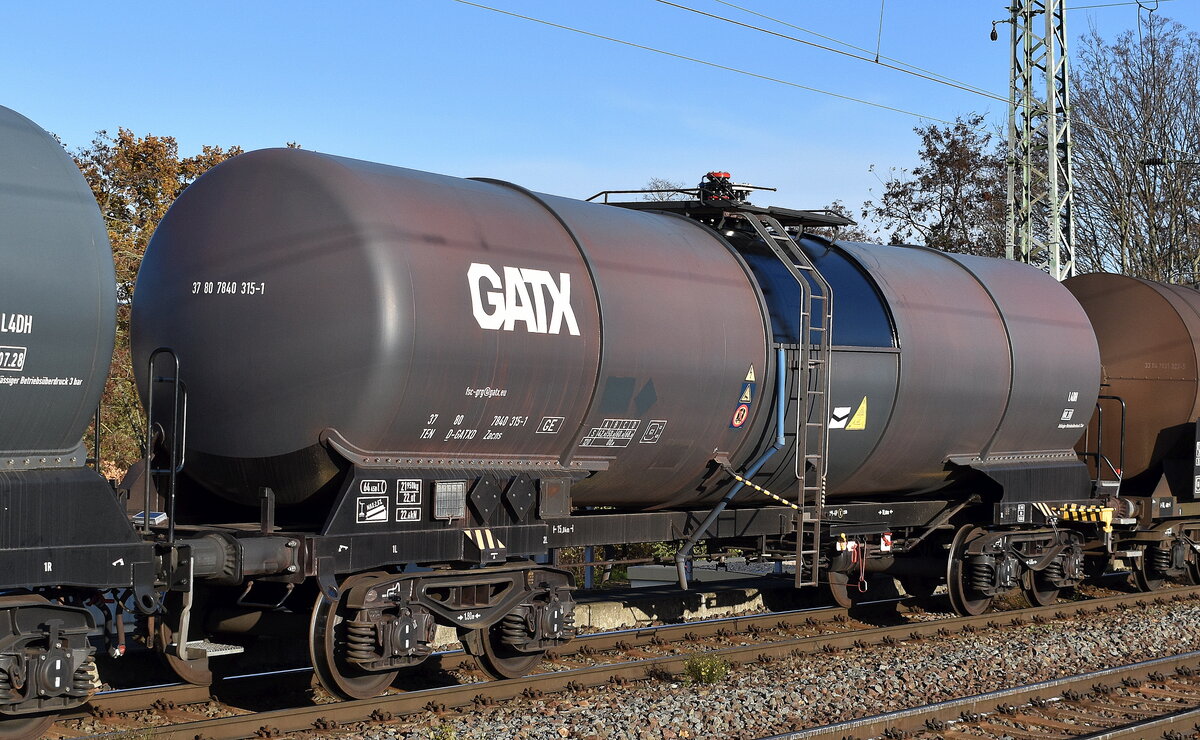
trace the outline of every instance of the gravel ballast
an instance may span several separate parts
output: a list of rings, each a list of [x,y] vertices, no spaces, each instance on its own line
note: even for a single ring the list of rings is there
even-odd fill
[[[925,639],[733,667],[726,679],[710,685],[694,684],[679,677],[531,700],[521,700],[441,718],[431,714],[420,724],[381,726],[343,737],[460,740],[516,738],[523,740],[620,740],[718,738],[725,740],[747,740],[798,729],[861,717],[1200,649],[1200,605],[1170,603],[1088,617]]]

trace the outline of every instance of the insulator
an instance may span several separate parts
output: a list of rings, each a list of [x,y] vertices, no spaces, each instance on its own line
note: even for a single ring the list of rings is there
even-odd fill
[[[968,576],[967,581],[971,588],[977,591],[986,591],[992,588],[995,580],[994,569],[988,562],[973,561],[968,564]]]

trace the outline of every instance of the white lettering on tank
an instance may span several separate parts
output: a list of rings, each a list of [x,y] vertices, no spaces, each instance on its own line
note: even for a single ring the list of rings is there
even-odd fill
[[[28,314],[13,314],[0,312],[0,333],[5,333],[28,334],[32,333],[32,315]]]
[[[498,330],[502,327],[505,318],[504,313],[503,293],[496,291],[503,286],[500,277],[490,266],[473,262],[468,271],[468,277],[472,290],[472,306],[474,315],[477,322],[483,329]],[[484,309],[481,281],[486,279],[493,289],[487,293],[490,306],[494,310],[490,313]]]
[[[473,315],[482,329],[513,331],[518,324],[523,324],[528,333],[559,334],[564,326],[571,335],[579,336],[580,332],[570,301],[571,291],[570,274],[560,272],[557,279],[547,270],[502,266],[503,276],[488,264],[472,263],[468,270]]]
[[[528,331],[535,333],[545,333],[544,310],[540,323],[535,313],[521,269],[504,266],[506,308],[503,329],[512,332],[517,322],[524,322]]]

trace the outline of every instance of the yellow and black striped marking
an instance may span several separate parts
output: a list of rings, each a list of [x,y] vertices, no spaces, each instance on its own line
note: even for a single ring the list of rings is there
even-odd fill
[[[734,472],[726,469],[733,478],[760,493],[779,503],[789,507],[794,510],[799,511],[801,507],[753,483]]]
[[[1101,523],[1105,525],[1105,531],[1111,531],[1111,524],[1114,512],[1114,508],[1095,505],[1084,505],[1069,503],[1056,506],[1052,506],[1043,502],[1035,502],[1034,506],[1048,518],[1058,519],[1064,521],[1072,521]]]
[[[490,529],[482,528],[484,529],[468,529],[463,532],[467,539],[471,541],[480,551],[504,549],[505,547],[504,543],[495,536]]]

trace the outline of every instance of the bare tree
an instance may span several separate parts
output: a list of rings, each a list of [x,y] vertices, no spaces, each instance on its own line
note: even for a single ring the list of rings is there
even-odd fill
[[[1171,20],[1151,15],[1138,34],[1128,31],[1109,44],[1094,29],[1081,39],[1073,74],[1072,106],[1076,253],[1080,271],[1116,271],[1157,280],[1193,283],[1200,268],[1200,37]]]
[[[852,225],[837,227],[808,228],[805,232],[815,234],[833,240],[856,242],[872,242],[877,240],[877,236],[867,231],[857,223]],[[841,200],[835,200],[821,210],[853,220],[856,218]]]
[[[875,220],[890,233],[890,242],[894,244],[914,242],[946,251],[993,256],[1003,256],[1005,241],[1005,156],[997,136],[985,128],[983,116],[972,114],[947,126],[927,125],[914,128],[921,141],[919,153],[921,164],[911,170],[890,168],[878,201],[868,201],[863,206],[864,215]]]
[[[690,196],[679,191],[688,188],[682,183],[671,181],[663,178],[653,177],[647,182],[645,189],[650,192],[643,193],[642,198],[647,201],[689,200]]]

